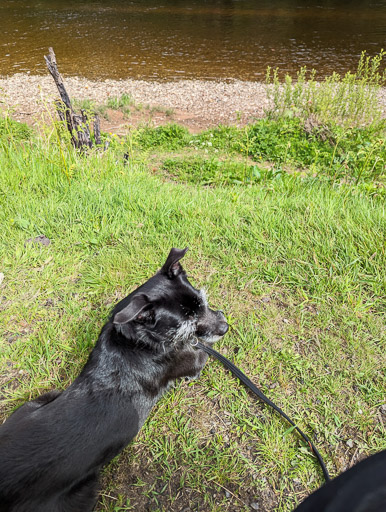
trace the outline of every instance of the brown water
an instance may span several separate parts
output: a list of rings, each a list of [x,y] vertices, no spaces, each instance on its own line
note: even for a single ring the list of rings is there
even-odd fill
[[[97,0],[91,1],[69,0],[0,0],[0,75],[13,74],[17,72],[47,73],[43,57],[49,45],[54,47],[61,72],[67,75],[80,75],[89,78],[113,78],[178,79],[185,78],[262,80],[268,65],[293,73],[301,66],[314,67],[323,75],[335,71],[342,72],[355,69],[362,49],[373,55],[386,45],[386,0],[190,0],[132,0]]]

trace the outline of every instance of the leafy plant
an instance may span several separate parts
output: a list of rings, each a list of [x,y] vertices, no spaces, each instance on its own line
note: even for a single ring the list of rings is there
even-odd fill
[[[239,149],[240,133],[240,129],[234,126],[218,125],[220,126],[192,135],[189,144],[196,149],[201,148],[219,150],[236,151]]]

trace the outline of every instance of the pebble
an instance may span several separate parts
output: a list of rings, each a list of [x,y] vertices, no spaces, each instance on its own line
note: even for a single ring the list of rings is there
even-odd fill
[[[258,503],[256,502],[254,502],[250,504],[251,509],[257,511],[261,510],[260,509],[260,507]]]

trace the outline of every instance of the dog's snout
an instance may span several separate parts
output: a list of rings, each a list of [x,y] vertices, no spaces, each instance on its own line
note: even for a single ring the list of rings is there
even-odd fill
[[[219,330],[219,334],[220,336],[224,336],[228,330],[229,328],[228,324],[225,322],[221,322],[218,329]]]
[[[220,336],[224,336],[228,330],[229,328],[229,326],[227,322],[226,321],[224,314],[221,310],[220,310],[216,312],[216,313],[219,318],[218,330]]]
[[[218,340],[225,335],[229,327],[224,315],[222,311],[216,311],[208,309],[202,319],[197,324],[196,336],[202,340],[206,342],[213,343]]]

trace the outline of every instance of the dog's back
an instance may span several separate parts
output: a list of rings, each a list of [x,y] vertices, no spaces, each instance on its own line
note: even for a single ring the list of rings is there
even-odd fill
[[[133,403],[132,396],[137,390],[128,393],[127,385],[124,394],[111,383],[99,389],[99,378],[94,380],[78,378],[69,388],[62,393],[50,394],[44,402],[44,396],[39,398],[39,403],[28,402],[16,411],[0,429],[0,512],[11,511],[84,512],[94,505],[96,498],[97,478],[100,468],[120,452],[136,435],[140,427],[139,415]],[[93,367],[97,375],[98,369],[94,355]],[[129,372],[126,366],[125,373]]]
[[[81,373],[69,388],[61,393],[51,392],[23,405],[0,427],[0,512],[87,512],[93,510],[97,497],[97,480],[100,469],[122,450],[135,436],[158,399],[173,381],[181,377],[193,377],[198,376],[208,357],[204,352],[193,348],[191,343],[197,338],[210,344],[223,336],[228,328],[224,315],[209,308],[204,293],[190,284],[179,262],[187,250],[172,249],[160,271],[122,301],[115,307]]]

